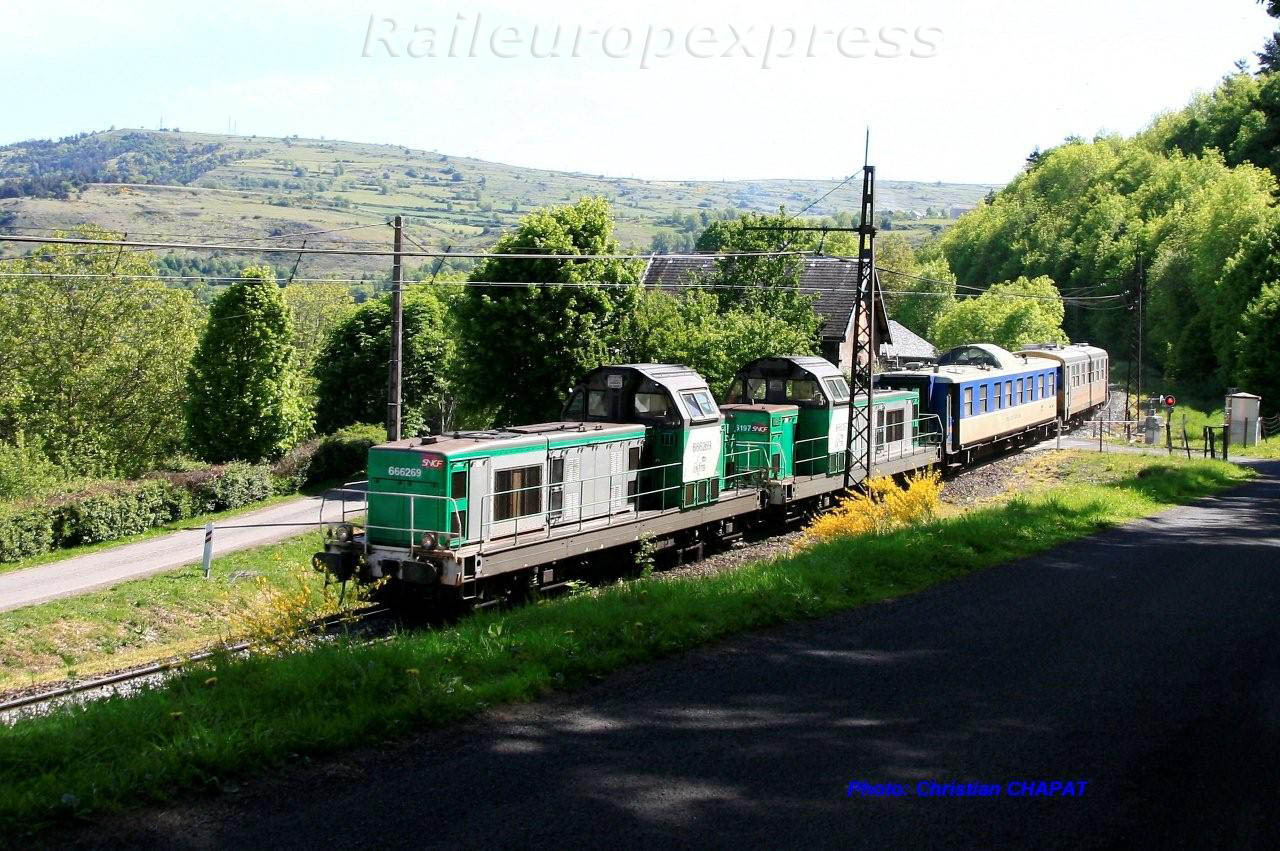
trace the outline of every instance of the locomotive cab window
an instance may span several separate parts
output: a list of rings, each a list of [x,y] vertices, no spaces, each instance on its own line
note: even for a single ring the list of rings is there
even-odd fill
[[[586,416],[586,395],[584,389],[578,388],[573,391],[565,407],[563,418],[568,421],[578,421],[585,420]]]
[[[588,415],[594,417],[608,417],[608,408],[606,391],[601,390],[590,390],[588,393]]]
[[[791,403],[801,402],[806,403],[826,403],[820,387],[817,381],[809,379],[789,379],[786,383],[786,402]]]
[[[655,419],[667,419],[670,409],[669,400],[666,394],[661,392],[637,392],[634,397],[634,411],[637,416]]]

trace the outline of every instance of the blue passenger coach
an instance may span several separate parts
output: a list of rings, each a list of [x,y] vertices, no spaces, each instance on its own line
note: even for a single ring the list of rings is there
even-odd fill
[[[898,389],[914,389],[920,391],[922,408],[937,416],[943,433],[943,450],[953,463],[967,462],[976,450],[1028,438],[1046,437],[1053,432],[1060,414],[1060,396],[1063,392],[1061,361],[1036,350],[1013,353],[992,344],[971,344],[949,350],[932,368],[885,373],[879,376],[880,386]]]

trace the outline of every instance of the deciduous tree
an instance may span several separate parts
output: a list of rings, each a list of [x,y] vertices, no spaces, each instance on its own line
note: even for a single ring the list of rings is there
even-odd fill
[[[459,302],[461,371],[472,406],[492,411],[498,425],[533,422],[557,416],[568,388],[587,370],[612,360],[619,348],[619,324],[635,303],[641,264],[593,256],[619,252],[610,209],[604,198],[584,198],[575,204],[536,211],[523,218],[516,230],[496,241],[494,254],[515,253],[574,255],[573,259],[517,259],[494,257],[483,261],[471,275],[466,297]]]
[[[77,475],[131,474],[152,467],[180,447],[183,431],[184,374],[197,337],[200,311],[189,292],[169,288],[156,279],[152,256],[124,250],[55,245],[37,248],[28,258],[6,266],[19,276],[0,279],[0,437],[12,444],[23,434],[28,442],[41,446],[51,458]],[[94,239],[119,239],[118,235],[86,226],[71,235]]]
[[[391,296],[365,303],[333,328],[315,363],[317,429],[325,434],[355,423],[385,423],[387,412],[388,365],[390,350]],[[408,285],[403,295],[402,433],[411,435],[425,424],[437,431],[452,427],[453,395],[449,375],[454,353],[454,340],[445,303],[429,284]]]
[[[241,278],[216,297],[210,308],[208,323],[191,362],[187,378],[188,398],[186,407],[187,439],[193,451],[209,462],[236,460],[258,461],[279,456],[309,432],[310,417],[302,401],[293,344],[293,326],[280,288],[268,267],[247,268]]]

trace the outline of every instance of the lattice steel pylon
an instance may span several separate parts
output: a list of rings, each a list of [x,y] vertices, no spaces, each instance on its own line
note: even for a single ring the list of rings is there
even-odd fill
[[[845,487],[850,488],[871,478],[875,448],[874,403],[874,370],[876,359],[876,306],[880,284],[875,265],[874,240],[876,232],[874,225],[874,196],[875,166],[866,165],[864,173],[859,229],[859,251],[857,265],[857,297],[854,308],[853,323],[854,342],[851,369],[851,387],[846,446]],[[860,396],[865,396],[866,404],[861,408],[856,404]]]

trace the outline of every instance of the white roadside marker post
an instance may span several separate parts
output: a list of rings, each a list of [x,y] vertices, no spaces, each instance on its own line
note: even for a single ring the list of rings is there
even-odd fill
[[[205,528],[203,555],[203,575],[206,580],[210,577],[212,552],[213,522],[208,522]]]

